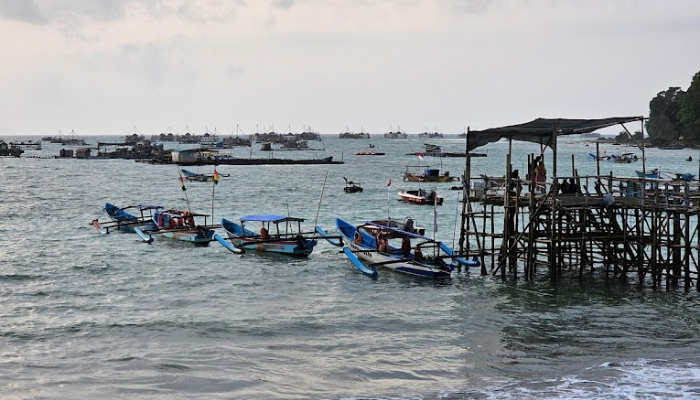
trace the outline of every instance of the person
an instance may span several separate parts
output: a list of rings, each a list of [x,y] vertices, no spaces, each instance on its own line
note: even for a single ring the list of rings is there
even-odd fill
[[[519,173],[519,169],[518,171],[517,169],[512,171],[511,175],[511,179],[508,188],[510,197],[511,196],[516,196],[519,188],[520,186]]]
[[[410,254],[411,250],[411,242],[409,237],[405,236],[402,240],[401,253],[406,257]]]
[[[687,161],[692,161],[693,160],[692,157],[693,156],[689,156],[687,159]]]
[[[381,252],[388,252],[389,250],[388,244],[388,240],[384,235],[380,234],[378,236],[378,250]]]
[[[537,186],[541,193],[545,193],[545,187],[546,173],[547,173],[544,162],[543,160],[540,160],[536,169],[536,182]]]
[[[561,194],[567,194],[571,193],[570,188],[569,182],[565,179],[564,179],[560,186],[560,190]]]
[[[417,246],[414,252],[414,260],[418,262],[422,262],[423,260],[422,250],[418,247]]]
[[[260,236],[262,240],[269,240],[270,238],[270,236],[268,230],[263,226],[260,230]]]
[[[582,192],[580,186],[577,184],[575,179],[573,178],[569,178],[569,192],[567,193],[576,194],[581,194]]]
[[[354,235],[354,242],[358,244],[362,244],[363,243],[363,239],[361,233],[356,228]]]
[[[531,164],[528,167],[528,172],[526,178],[527,181],[530,181],[535,178],[536,170],[538,165],[541,158],[541,156],[537,155],[539,156],[535,157]]]

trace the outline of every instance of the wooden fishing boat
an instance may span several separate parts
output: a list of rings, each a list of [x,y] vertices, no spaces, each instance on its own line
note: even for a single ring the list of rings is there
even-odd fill
[[[357,152],[356,155],[360,155],[375,156],[384,156],[385,154],[386,153],[382,152],[364,151],[360,152]]]
[[[408,165],[404,173],[403,178],[405,181],[416,182],[447,182],[458,181],[459,177],[450,176],[449,172],[440,173],[439,169],[428,166],[422,166]]]
[[[380,266],[395,272],[421,277],[437,279],[449,278],[453,270],[460,266],[476,266],[480,264],[475,260],[470,261],[456,256],[452,250],[443,243],[421,235],[396,228],[369,222],[356,226],[336,217],[336,228],[342,239],[344,253],[362,273],[375,278],[378,274],[376,267]],[[399,241],[397,245],[391,243]]]
[[[150,204],[140,204],[123,207],[119,207],[110,203],[106,203],[104,209],[105,214],[109,217],[110,221],[102,223],[97,219],[93,220],[91,223],[98,232],[106,234],[115,229],[122,232],[135,233],[142,229],[150,230],[156,228],[156,226],[152,219],[152,212],[163,208],[163,206]]]
[[[185,169],[181,169],[182,173],[187,180],[192,181],[207,182],[214,179],[214,174],[208,174],[196,173]],[[224,174],[218,173],[219,177],[228,177],[230,174]]]
[[[444,198],[437,195],[437,194],[434,190],[428,191],[420,188],[416,190],[405,190],[398,193],[402,200],[408,202],[421,205],[432,205],[434,204],[439,205],[443,205]]]
[[[225,219],[221,219],[221,225],[228,235],[228,239],[235,248],[246,250],[252,250],[282,254],[298,257],[308,257],[312,252],[318,241],[306,237],[305,234],[311,234],[301,232],[301,224],[305,219],[272,214],[265,214],[261,215],[251,215],[240,217],[240,224]],[[246,229],[245,224],[259,222],[261,226],[259,233]],[[233,250],[223,243],[229,250]]]
[[[658,171],[658,169],[655,169],[645,174],[641,171],[637,170],[636,173],[638,177],[645,177],[649,179],[662,179],[682,181],[691,182],[695,177],[695,175],[690,173],[663,173]]]
[[[153,215],[153,220],[156,224],[156,228],[152,230],[143,230],[144,233],[153,234],[160,234],[166,237],[182,241],[205,246],[214,240],[215,229],[217,226],[207,224],[208,215],[190,212],[184,210],[172,209],[164,211],[156,211]],[[203,224],[197,224],[197,220],[203,220]]]
[[[345,184],[344,191],[347,193],[353,193],[362,192],[363,188],[359,185],[359,181],[358,183],[349,180],[345,177],[342,178],[345,180]]]

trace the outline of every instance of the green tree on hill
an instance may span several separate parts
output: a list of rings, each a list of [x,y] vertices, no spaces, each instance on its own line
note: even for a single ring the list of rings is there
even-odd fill
[[[690,86],[685,95],[680,103],[678,113],[677,113],[680,125],[683,127],[683,135],[685,139],[696,143],[700,142],[700,71],[694,76]]]
[[[670,87],[668,90],[660,92],[650,102],[650,112],[649,117],[646,123],[646,128],[651,140],[659,142],[670,142],[678,140],[682,132],[677,115],[679,111],[681,102],[686,94],[680,87]]]

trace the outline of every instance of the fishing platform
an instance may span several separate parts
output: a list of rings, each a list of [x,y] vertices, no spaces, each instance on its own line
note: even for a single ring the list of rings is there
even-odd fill
[[[639,121],[644,129],[644,117],[624,117],[588,120],[539,119],[520,125],[469,132],[467,139],[467,152],[505,137],[510,141],[504,177],[470,177],[471,161],[466,159],[465,187],[462,204],[459,254],[479,257],[482,273],[532,281],[545,278],[556,282],[572,276],[582,280],[589,275],[666,289],[683,286],[684,290],[700,290],[699,247],[700,184],[696,181],[639,177],[619,177],[601,174],[598,163],[596,175],[579,176],[572,154],[571,173],[559,174],[557,170],[557,136],[588,133],[604,127],[621,125],[632,138],[624,124]],[[534,172],[522,179],[513,168],[512,143],[514,139],[539,143],[542,150],[540,156],[551,149],[552,172],[546,181],[537,181]],[[577,190],[562,190],[563,181],[572,182]],[[642,151],[642,170],[646,171],[643,143],[637,143]],[[527,165],[532,165],[536,155],[530,153]]]

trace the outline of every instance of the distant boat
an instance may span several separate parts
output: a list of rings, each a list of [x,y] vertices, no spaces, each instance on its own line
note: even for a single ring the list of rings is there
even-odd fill
[[[345,180],[345,184],[344,191],[347,193],[354,193],[361,192],[364,190],[363,189],[359,184],[349,180],[345,177],[342,178]]]
[[[206,174],[196,173],[185,169],[181,169],[182,172],[185,178],[191,181],[207,182],[213,180],[214,174]],[[227,177],[231,175],[227,174],[223,174],[219,173],[218,175],[221,177]]]
[[[415,166],[407,165],[403,177],[404,181],[417,182],[445,182],[458,181],[459,177],[450,176],[449,172],[445,172],[441,174],[439,169],[428,166]]]
[[[432,205],[434,204],[439,205],[443,205],[444,198],[437,195],[436,191],[427,191],[423,189],[416,190],[410,190],[400,191],[398,194],[401,198],[404,201],[420,205]]]
[[[357,152],[356,155],[376,156],[382,156],[386,154],[383,152]]]
[[[638,177],[645,177],[649,179],[659,179],[674,180],[690,182],[695,178],[695,175],[690,173],[666,173],[660,172],[656,169],[645,174],[641,171],[635,171]]]

